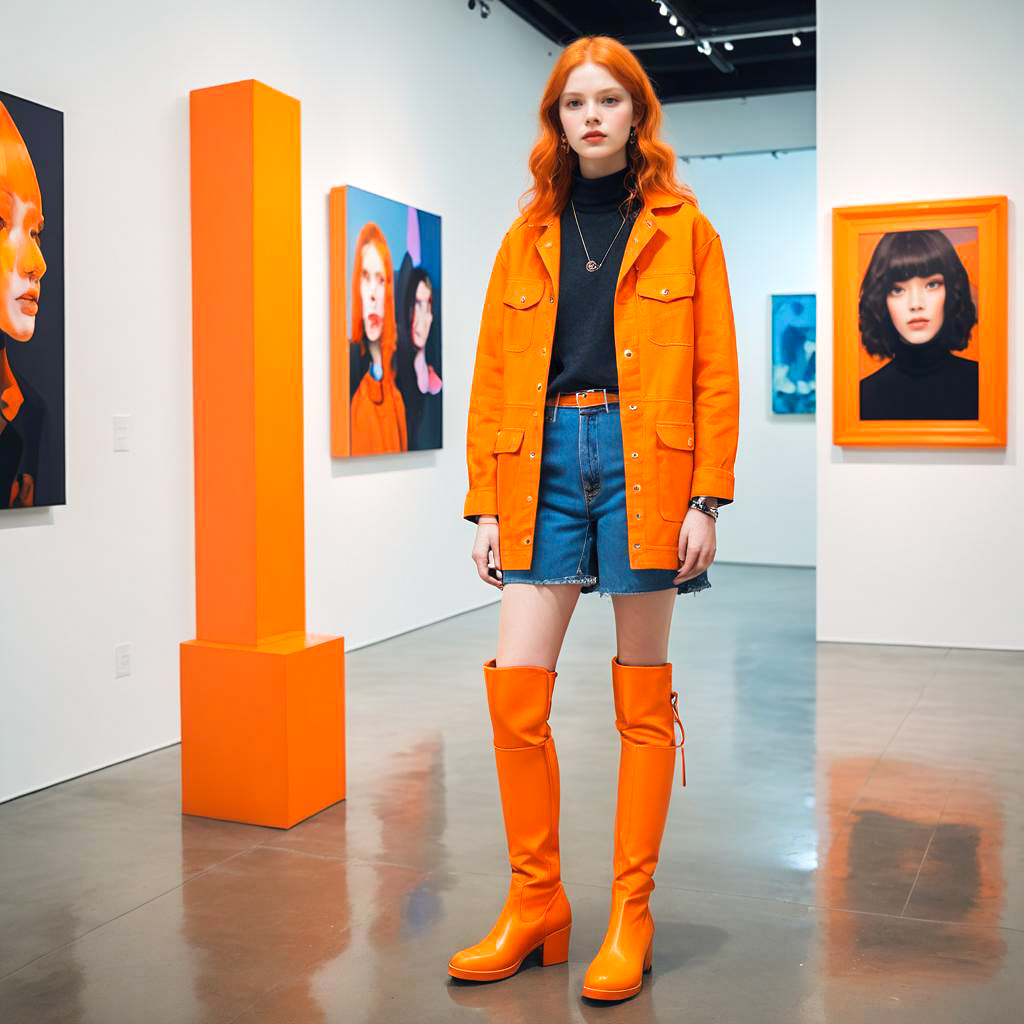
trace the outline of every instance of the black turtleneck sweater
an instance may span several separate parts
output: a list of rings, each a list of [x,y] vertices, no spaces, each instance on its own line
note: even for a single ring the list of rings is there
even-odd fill
[[[955,355],[949,348],[940,336],[923,343],[908,343],[898,336],[894,358],[860,382],[860,420],[901,419],[979,419],[978,362]]]
[[[574,174],[570,197],[560,217],[560,239],[559,296],[547,392],[551,399],[556,393],[598,388],[616,389],[618,385],[614,343],[614,297],[616,281],[632,225],[642,205],[638,200],[623,222],[627,192],[625,181],[628,167],[598,178],[583,178],[578,172]],[[591,273],[586,269],[587,255],[581,240],[581,232],[592,259],[602,265]]]

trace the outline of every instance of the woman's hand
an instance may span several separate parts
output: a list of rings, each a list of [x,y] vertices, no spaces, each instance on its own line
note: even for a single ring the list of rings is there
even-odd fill
[[[493,565],[497,570],[501,570],[499,543],[499,529],[498,522],[493,519],[485,519],[481,517],[478,521],[478,525],[472,553],[472,559],[476,564],[479,575],[485,582],[500,589],[502,585],[501,581],[489,575],[489,555],[493,552]]]
[[[681,566],[673,582],[677,585],[698,575],[710,566],[716,553],[716,522],[711,516],[694,508],[689,508],[680,529],[678,545],[678,554]]]

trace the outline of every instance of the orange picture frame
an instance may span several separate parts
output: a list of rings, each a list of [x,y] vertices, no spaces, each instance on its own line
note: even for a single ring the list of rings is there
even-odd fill
[[[1007,244],[1008,203],[1006,196],[984,196],[975,198],[839,207],[832,210],[833,252],[833,444],[871,446],[1005,446],[1007,434]],[[914,238],[938,240],[955,259],[968,287],[962,288],[971,317],[959,317],[964,327],[957,345],[946,343],[945,362],[933,364],[951,372],[945,379],[955,384],[939,391],[976,390],[976,416],[955,417],[968,407],[962,402],[947,405],[950,415],[923,419],[921,410],[937,403],[921,398],[920,380],[893,373],[876,378],[872,390],[862,383],[893,360],[891,356],[871,351],[873,332],[862,327],[871,322],[871,298],[878,295],[880,276],[876,256],[882,252],[882,242],[904,232],[922,232]],[[917,410],[904,418],[881,418],[895,409],[901,380],[908,382],[906,410]],[[866,395],[877,395],[883,382],[888,403],[871,400],[869,415],[862,416],[862,404],[869,405]],[[911,359],[924,353],[924,346],[901,346]],[[946,326],[954,324],[947,308]],[[953,285],[945,293],[948,307]]]

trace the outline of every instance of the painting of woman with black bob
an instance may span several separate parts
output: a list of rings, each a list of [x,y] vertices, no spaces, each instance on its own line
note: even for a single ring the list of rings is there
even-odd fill
[[[397,381],[405,406],[409,451],[442,448],[442,399],[441,350],[439,317],[440,305],[430,273],[422,266],[414,266],[410,255],[406,253],[398,276],[397,343]]]
[[[859,324],[861,343],[871,356],[890,359],[886,364],[860,381],[860,420],[978,420],[979,392],[978,361],[954,354],[966,348],[978,317],[966,270],[947,235],[942,230],[915,230],[884,233],[873,253],[860,287]]]

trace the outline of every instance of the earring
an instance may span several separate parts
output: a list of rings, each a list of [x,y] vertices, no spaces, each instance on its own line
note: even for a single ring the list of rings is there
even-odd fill
[[[563,153],[567,153],[569,150],[569,145],[567,137],[563,131],[560,140],[560,147]]]
[[[635,144],[637,140],[636,129],[634,125],[630,131],[629,139],[628,141]]]

